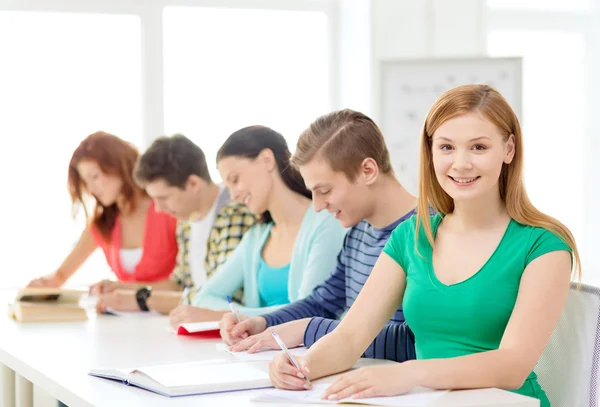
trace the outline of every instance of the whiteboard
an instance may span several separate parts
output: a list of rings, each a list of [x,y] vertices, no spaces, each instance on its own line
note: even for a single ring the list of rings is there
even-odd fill
[[[380,70],[380,85],[379,124],[386,140],[396,175],[405,188],[413,194],[417,194],[419,152],[421,132],[427,113],[437,98],[445,91],[463,84],[487,84],[496,88],[507,100],[515,111],[521,122],[522,88],[522,58],[518,57],[505,58],[424,59],[420,60],[391,60],[381,61]]]

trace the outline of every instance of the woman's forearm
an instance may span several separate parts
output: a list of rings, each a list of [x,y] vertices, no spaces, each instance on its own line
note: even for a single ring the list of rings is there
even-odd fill
[[[445,359],[413,360],[402,363],[409,373],[416,378],[416,385],[436,389],[461,389],[494,387],[509,390],[517,389],[521,387],[531,370],[519,355],[512,350],[501,349],[490,351],[458,357]]]
[[[310,379],[316,379],[345,371],[351,368],[361,356],[364,350],[356,349],[352,342],[346,333],[338,327],[334,331],[324,336],[313,345],[305,356],[310,360]]]
[[[182,293],[177,291],[155,291],[153,290],[151,295],[148,299],[147,304],[149,309],[156,311],[163,314],[167,314],[179,305],[181,300]]]

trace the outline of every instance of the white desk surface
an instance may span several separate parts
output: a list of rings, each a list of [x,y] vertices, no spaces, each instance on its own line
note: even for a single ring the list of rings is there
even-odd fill
[[[229,356],[215,349],[216,340],[203,340],[178,336],[167,331],[168,321],[166,317],[123,317],[91,315],[88,322],[50,323],[18,323],[0,315],[0,362],[71,407],[98,406],[154,407],[241,406],[263,406],[274,407],[273,403],[250,402],[251,391],[174,398],[170,398],[108,380],[92,377],[87,374],[91,368],[106,367],[133,367],[153,364],[205,359]],[[496,389],[449,392],[431,407],[539,407],[538,400]],[[0,306],[5,306],[6,301],[0,301]],[[296,407],[301,404],[289,404]]]

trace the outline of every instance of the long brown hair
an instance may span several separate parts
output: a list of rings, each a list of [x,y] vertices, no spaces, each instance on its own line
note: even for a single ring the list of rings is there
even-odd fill
[[[139,154],[136,148],[131,144],[111,134],[100,131],[87,136],[75,150],[70,160],[68,172],[68,187],[73,205],[73,216],[77,213],[79,206],[83,207],[87,220],[90,221],[90,215],[85,204],[83,196],[89,193],[76,168],[79,162],[83,160],[91,160],[97,163],[103,173],[117,176],[121,178],[123,185],[121,192],[126,203],[131,210],[135,209],[137,196],[145,196],[145,191],[137,187],[132,177],[133,169]],[[110,242],[111,235],[119,210],[116,203],[109,206],[104,206],[96,200],[90,222],[100,233],[106,242]]]
[[[579,253],[573,236],[569,229],[559,221],[539,211],[530,201],[523,184],[523,148],[521,128],[517,116],[503,96],[495,89],[487,85],[463,85],[446,92],[439,97],[430,110],[426,118],[421,137],[418,208],[417,213],[417,237],[421,224],[432,247],[434,242],[429,215],[429,204],[440,214],[451,214],[454,209],[454,201],[442,188],[436,179],[432,158],[432,136],[441,125],[452,118],[473,112],[479,113],[496,126],[507,141],[510,135],[514,135],[515,151],[514,158],[510,164],[503,164],[499,181],[500,196],[510,217],[520,224],[547,229],[561,238],[572,249],[573,269],[578,279],[581,279],[581,266]]]

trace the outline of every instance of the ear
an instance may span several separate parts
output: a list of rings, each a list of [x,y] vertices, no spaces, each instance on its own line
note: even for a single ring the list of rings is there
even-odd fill
[[[508,139],[505,143],[505,152],[504,163],[509,165],[512,161],[514,157],[515,153],[515,138],[513,134],[511,134]]]
[[[265,148],[259,154],[257,158],[267,169],[270,172],[274,171],[277,167],[277,166],[273,151],[271,149]]]
[[[192,191],[197,191],[201,189],[205,184],[206,182],[201,178],[195,174],[191,174],[188,178],[185,184],[185,189],[188,189]]]
[[[371,185],[375,182],[378,177],[379,173],[379,169],[377,163],[373,158],[367,157],[361,163],[359,171],[360,176],[364,179],[366,185]]]

